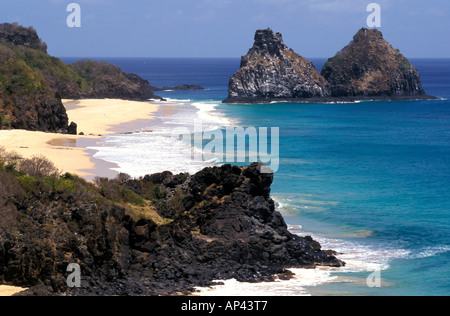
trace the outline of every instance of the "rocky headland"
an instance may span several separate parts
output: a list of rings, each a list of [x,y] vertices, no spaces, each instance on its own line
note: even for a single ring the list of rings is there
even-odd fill
[[[25,28],[18,25],[5,23],[0,25],[0,129],[5,128],[23,129],[35,131],[41,131],[67,133],[69,124],[67,114],[59,96],[55,90],[51,88],[42,69],[46,69],[47,63],[57,66],[57,61],[51,60],[46,51],[47,46],[41,40],[33,28]]]
[[[20,295],[167,295],[192,293],[194,287],[211,285],[214,280],[235,278],[240,281],[268,281],[278,274],[288,274],[286,268],[328,266],[338,267],[345,265],[330,252],[321,250],[320,244],[309,237],[299,237],[290,233],[281,214],[275,210],[274,201],[269,197],[273,175],[260,173],[261,165],[257,164],[242,168],[229,165],[205,169],[194,175],[165,173],[150,175],[136,181],[123,174],[114,180],[98,179],[94,185],[68,173],[60,177],[26,174],[22,171],[4,167],[9,162],[2,162],[0,172],[0,283],[31,288]],[[81,266],[81,288],[69,289],[66,282],[68,275],[67,268],[72,262]]]
[[[105,62],[96,62],[87,60],[78,62],[72,65],[67,65],[60,60],[47,54],[47,46],[39,37],[35,29],[31,27],[27,28],[14,24],[5,23],[0,25],[0,128],[62,133],[76,134],[75,123],[69,125],[69,120],[61,99],[101,98],[110,98],[145,101],[151,99],[162,99],[153,94],[154,87],[147,81],[136,75],[123,73],[119,67]]]
[[[375,29],[370,30],[363,28],[357,32],[350,44],[338,53],[325,64],[320,75],[316,70],[312,63],[288,49],[282,40],[281,34],[275,33],[270,29],[256,31],[254,46],[247,55],[242,57],[241,67],[230,80],[229,87],[229,96],[223,103],[251,103],[288,102],[303,103],[340,102],[350,102],[358,100],[406,100],[437,99],[426,94],[422,87],[420,74],[402,54],[385,40],[381,32]]]
[[[39,37],[35,29],[31,27],[27,28],[16,24],[2,23],[0,27],[0,129],[21,129],[35,131],[76,134],[77,132],[75,123],[69,125],[69,118],[60,99],[117,99],[137,101],[158,100],[164,100],[153,92],[165,90],[152,85],[146,80],[135,74],[126,73],[119,67],[107,62],[100,62],[89,60],[82,60],[70,65],[63,63],[60,59],[50,56],[47,52],[47,46]],[[204,88],[196,85],[184,84],[170,89],[183,90],[200,90]]]

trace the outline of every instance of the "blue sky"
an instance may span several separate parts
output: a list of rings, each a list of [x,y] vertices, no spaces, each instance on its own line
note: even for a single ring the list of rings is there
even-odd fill
[[[331,57],[348,43],[359,28],[366,26],[366,20],[369,14],[366,10],[368,3],[378,2],[382,9],[382,31],[385,37],[408,58],[450,58],[450,2],[446,0],[241,0],[71,0],[16,0],[12,1],[2,0],[0,4],[0,22],[18,22],[22,25],[35,27],[41,37],[48,45],[49,54],[60,57],[239,57],[245,54],[252,45],[255,29],[270,27],[274,30],[282,33],[286,44],[304,57]],[[66,7],[71,1],[81,5],[81,28],[69,28],[66,23],[67,16]]]

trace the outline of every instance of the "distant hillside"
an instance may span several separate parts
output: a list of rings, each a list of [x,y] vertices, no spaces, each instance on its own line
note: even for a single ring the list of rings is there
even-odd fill
[[[158,89],[150,84],[149,82],[134,74],[130,74],[122,72],[121,68],[112,64],[105,62],[98,62],[90,60],[83,60],[67,66],[79,76],[76,87],[70,82],[55,83],[57,88],[63,98],[70,98],[74,99],[85,98],[117,98],[121,99],[143,101],[151,99],[161,99],[152,92]]]
[[[35,29],[31,27],[27,28],[14,24],[0,24],[0,129],[8,128],[38,131],[67,133],[68,127],[68,117],[60,98],[70,98],[74,99],[87,98],[114,98],[144,101],[150,99],[159,99],[152,92],[155,88],[147,81],[136,75],[123,73],[119,67],[105,62],[81,61],[71,65],[67,65],[60,60],[47,54],[47,46],[39,37]]]

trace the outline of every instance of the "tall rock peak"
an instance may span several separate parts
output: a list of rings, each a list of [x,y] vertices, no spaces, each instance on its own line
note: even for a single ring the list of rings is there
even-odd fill
[[[281,33],[275,33],[271,28],[261,30],[257,30],[255,36],[255,41],[253,47],[249,50],[248,54],[242,57],[241,63],[241,67],[230,80],[229,87],[229,98],[223,102],[237,103],[248,102],[252,103],[257,102],[267,102],[286,99],[309,98],[315,98],[329,95],[330,92],[327,81],[319,74],[312,63],[308,60],[299,55],[285,45]]]
[[[268,54],[271,56],[281,56],[281,52],[287,49],[287,46],[283,43],[282,33],[275,33],[272,29],[268,28],[268,29],[257,30],[255,36],[255,42],[252,50],[262,53]]]

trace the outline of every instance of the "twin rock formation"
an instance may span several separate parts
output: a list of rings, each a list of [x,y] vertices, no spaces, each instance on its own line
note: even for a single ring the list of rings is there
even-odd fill
[[[425,94],[421,82],[420,74],[400,52],[392,47],[383,37],[382,33],[375,29],[362,29],[354,36],[353,41],[325,64],[320,75],[311,62],[296,53],[285,45],[281,33],[275,33],[270,29],[258,30],[255,36],[255,43],[246,56],[242,56],[241,67],[230,80],[229,87],[229,96],[223,103],[263,103],[275,101],[306,102],[322,102],[368,100],[398,100],[433,99]]]

